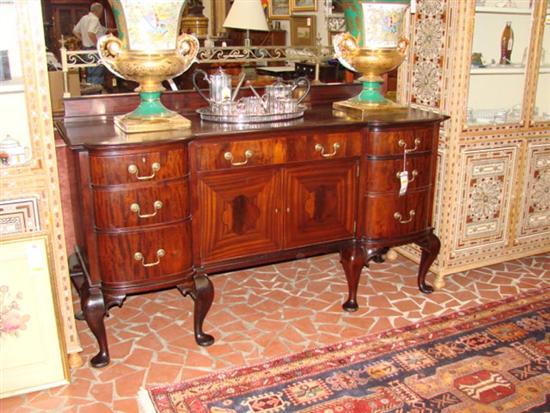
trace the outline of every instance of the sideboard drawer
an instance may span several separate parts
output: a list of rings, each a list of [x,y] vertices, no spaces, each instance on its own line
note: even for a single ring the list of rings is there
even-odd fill
[[[183,273],[193,274],[192,261],[192,255],[190,246],[191,238],[191,224],[189,220],[178,224],[153,229],[123,232],[116,234],[108,234],[102,233],[98,234],[98,256],[102,274],[102,282],[111,288],[122,287],[128,284],[136,285],[142,283],[147,283]]]
[[[225,142],[222,140],[214,143],[210,142],[192,142],[191,147],[192,155],[196,160],[197,169],[201,171],[210,170],[216,170],[232,168],[241,168],[253,166],[279,164],[286,162],[286,139],[282,138],[270,138],[266,139],[246,140],[233,140]]]
[[[431,151],[437,141],[437,132],[433,127],[425,128],[418,128],[385,130],[369,132],[366,144],[366,154],[372,156],[402,156],[406,149],[408,154],[420,152]]]
[[[304,136],[299,136],[288,140],[287,144],[288,148],[287,153],[288,161],[301,161],[312,160],[335,159],[354,157],[359,157],[361,153],[361,136],[360,132],[356,132],[344,133],[340,132],[338,133],[315,134]]]
[[[411,192],[404,196],[390,194],[386,195],[374,195],[367,194],[365,216],[365,234],[367,238],[374,239],[386,239],[404,236],[421,231],[429,227],[429,207],[428,203],[430,198],[429,189]]]
[[[148,185],[133,185],[128,189],[118,189],[121,187],[93,189],[95,225],[97,229],[107,229],[142,226],[180,220],[189,216],[189,187],[188,178]]]
[[[369,192],[399,192],[401,184],[399,173],[403,171],[403,157],[397,159],[375,160],[369,160],[366,164],[366,186]],[[408,191],[429,186],[431,179],[431,172],[432,157],[429,155],[411,156],[407,156],[405,169],[408,171]]]
[[[110,185],[151,181],[156,182],[166,179],[182,177],[187,174],[186,148],[182,147],[177,149],[170,149],[163,151],[145,151],[137,153],[130,153],[110,154],[104,156],[98,153],[91,153],[90,158],[91,180],[94,185]]]

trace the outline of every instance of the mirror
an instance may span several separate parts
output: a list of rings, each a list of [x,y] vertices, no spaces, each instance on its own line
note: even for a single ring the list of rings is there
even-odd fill
[[[81,50],[82,46],[72,33],[75,24],[89,12],[90,0],[42,0],[46,43],[51,63],[50,67],[52,71],[61,69],[61,37],[65,40],[64,44],[67,50]],[[197,33],[193,28],[193,18],[202,15],[207,19],[208,40],[203,36],[200,46],[240,46],[244,44],[245,30],[223,29],[225,18],[231,7],[233,0],[188,0],[183,20],[189,17],[191,21],[185,31]],[[315,11],[301,12],[294,12],[294,14],[308,15],[317,20],[317,29],[312,36],[312,45],[329,45],[332,35],[336,32],[343,30],[343,18],[340,12],[340,0],[313,0],[315,4]],[[68,74],[68,90],[73,97],[81,94],[90,95],[102,93],[125,93],[134,91],[138,84],[116,77],[106,69],[101,87],[86,84],[85,69],[80,69],[80,75],[77,71]],[[251,32],[251,45],[278,46],[290,45],[291,41],[289,18],[270,19],[270,32]],[[104,13],[100,20],[104,27],[111,29],[116,28],[108,0],[96,0],[104,5]],[[321,81],[329,82],[342,81],[343,73],[326,66],[322,72]],[[178,90],[192,89],[192,83],[190,79],[193,67],[173,82]],[[62,105],[63,85],[63,75],[54,73],[50,76],[58,78],[52,85],[52,92],[62,96],[58,99]],[[241,71],[241,65],[237,63],[227,65],[230,71]],[[265,68],[263,75],[273,74],[269,66],[278,64],[274,63]],[[312,75],[310,66],[302,75]],[[269,7],[265,7],[266,17],[269,13]],[[256,73],[253,67],[251,72]]]

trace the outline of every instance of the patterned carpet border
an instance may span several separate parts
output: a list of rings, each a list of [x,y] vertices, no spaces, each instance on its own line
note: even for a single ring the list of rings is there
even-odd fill
[[[158,413],[187,412],[210,412],[203,407],[203,400],[209,402],[231,398],[273,385],[278,385],[297,379],[306,379],[329,369],[360,362],[388,354],[415,348],[434,341],[481,327],[488,327],[501,321],[532,311],[544,309],[550,301],[550,287],[461,310],[449,314],[412,324],[402,328],[397,328],[305,351],[291,355],[275,358],[260,364],[217,372],[203,377],[170,385],[153,386],[146,389]],[[177,409],[170,397],[170,393],[178,393],[179,402]]]

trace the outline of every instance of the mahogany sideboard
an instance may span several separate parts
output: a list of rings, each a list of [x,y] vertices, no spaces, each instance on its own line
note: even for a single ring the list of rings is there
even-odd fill
[[[212,303],[214,292],[208,274],[330,252],[339,252],[349,288],[349,297],[342,307],[349,312],[357,309],[357,288],[362,269],[371,260],[380,261],[388,248],[413,242],[420,246],[422,253],[418,274],[418,287],[427,294],[433,289],[424,281],[427,271],[439,252],[440,243],[431,226],[439,126],[446,116],[412,109],[390,113],[380,112],[361,122],[333,117],[330,103],[314,103],[302,119],[272,124],[226,125],[204,122],[191,112],[187,115],[192,121],[191,129],[159,133],[124,135],[115,130],[110,116],[69,116],[56,127],[73,153],[71,166],[77,247],[75,257],[71,257],[71,273],[80,294],[83,314],[99,345],[99,352],[90,360],[93,366],[100,367],[109,363],[109,353],[103,317],[111,306],[121,305],[127,295],[174,286],[194,300],[194,330],[196,342],[204,346],[212,344],[215,338],[203,331],[203,322]],[[400,194],[399,171],[408,170],[410,180],[407,189]]]

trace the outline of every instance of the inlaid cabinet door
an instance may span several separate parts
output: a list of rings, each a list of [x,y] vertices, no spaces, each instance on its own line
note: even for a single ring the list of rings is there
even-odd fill
[[[200,225],[195,232],[199,234],[200,251],[203,263],[207,263],[263,253],[278,251],[281,247],[282,216],[281,183],[281,176],[276,168],[257,169],[252,174],[250,170],[228,171],[199,175],[197,188],[198,202],[198,210],[201,216]],[[193,224],[198,225],[198,219]]]
[[[353,236],[355,198],[356,198],[355,182],[356,160],[345,160],[343,161],[331,161],[286,169],[284,179],[287,203],[284,213],[285,225],[285,248],[291,248],[348,238]]]

